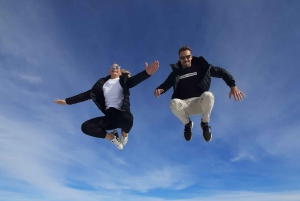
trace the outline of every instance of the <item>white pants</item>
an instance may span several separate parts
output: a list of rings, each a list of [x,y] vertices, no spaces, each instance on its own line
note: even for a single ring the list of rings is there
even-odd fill
[[[200,97],[196,97],[182,100],[180,99],[172,99],[170,103],[170,107],[173,114],[179,118],[183,124],[187,124],[189,121],[189,116],[201,115],[202,113],[202,121],[206,123],[210,122],[210,116],[212,109],[214,105],[214,97],[212,93],[207,91],[207,92],[202,93]]]

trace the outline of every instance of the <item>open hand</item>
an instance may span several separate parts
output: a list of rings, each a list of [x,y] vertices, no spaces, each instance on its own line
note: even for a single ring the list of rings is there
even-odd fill
[[[148,75],[151,75],[155,73],[159,66],[159,62],[158,61],[154,61],[149,67],[147,62],[146,64],[145,62],[146,71]]]
[[[61,105],[66,105],[66,101],[64,100],[57,99],[52,102],[54,102]]]
[[[244,93],[239,90],[236,86],[232,87],[231,86],[231,90],[229,94],[229,98],[231,98],[232,94],[234,96],[234,100],[237,101],[242,101],[244,96],[245,97],[246,97]]]

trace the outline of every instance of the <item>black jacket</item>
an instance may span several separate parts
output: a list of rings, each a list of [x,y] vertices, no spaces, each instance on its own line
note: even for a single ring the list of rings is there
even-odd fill
[[[198,67],[207,69],[205,75],[203,79],[199,81],[199,86],[204,92],[209,90],[211,82],[211,77],[213,77],[222,78],[226,83],[229,87],[231,87],[236,86],[235,81],[232,75],[224,69],[219,67],[215,67],[211,65],[201,56],[199,57],[193,57],[192,60],[192,65],[200,66]],[[164,89],[163,93],[167,92],[173,85],[173,90],[172,99],[176,98],[174,96],[177,85],[179,81],[179,73],[181,69],[184,69],[179,61],[175,64],[171,64],[172,70],[167,79],[158,87],[155,89]]]
[[[110,76],[107,76],[107,77],[99,79],[90,90],[87,91],[72,97],[66,99],[66,103],[70,105],[73,104],[85,101],[91,99],[92,99],[99,109],[106,115],[105,99],[103,91],[103,86],[106,81],[110,79]],[[119,80],[120,84],[123,89],[124,98],[121,106],[121,110],[126,111],[130,111],[130,98],[129,100],[130,93],[129,88],[131,88],[137,85],[143,81],[150,77],[145,70],[131,77],[129,79],[126,74],[121,75]]]

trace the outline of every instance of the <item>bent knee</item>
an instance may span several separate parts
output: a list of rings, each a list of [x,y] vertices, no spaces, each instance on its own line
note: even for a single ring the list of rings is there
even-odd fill
[[[122,116],[124,121],[131,122],[133,122],[134,117],[133,116],[131,113],[126,111],[127,112],[123,112]]]
[[[88,124],[86,122],[82,124],[81,127],[82,132],[86,134],[88,133]]]
[[[212,92],[208,91],[207,91],[202,94],[205,98],[206,97],[214,98],[214,96]]]
[[[81,126],[81,131],[86,134],[87,134],[87,130],[88,130],[86,125],[84,125],[84,122]]]
[[[173,99],[170,101],[170,105],[169,105],[171,110],[175,111],[183,109],[183,107],[180,99]]]

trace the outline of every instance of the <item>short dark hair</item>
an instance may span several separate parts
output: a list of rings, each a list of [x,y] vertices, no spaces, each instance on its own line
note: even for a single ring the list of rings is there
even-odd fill
[[[188,50],[192,53],[192,51],[188,46],[184,46],[180,48],[178,52],[179,56],[180,54],[180,52]]]

